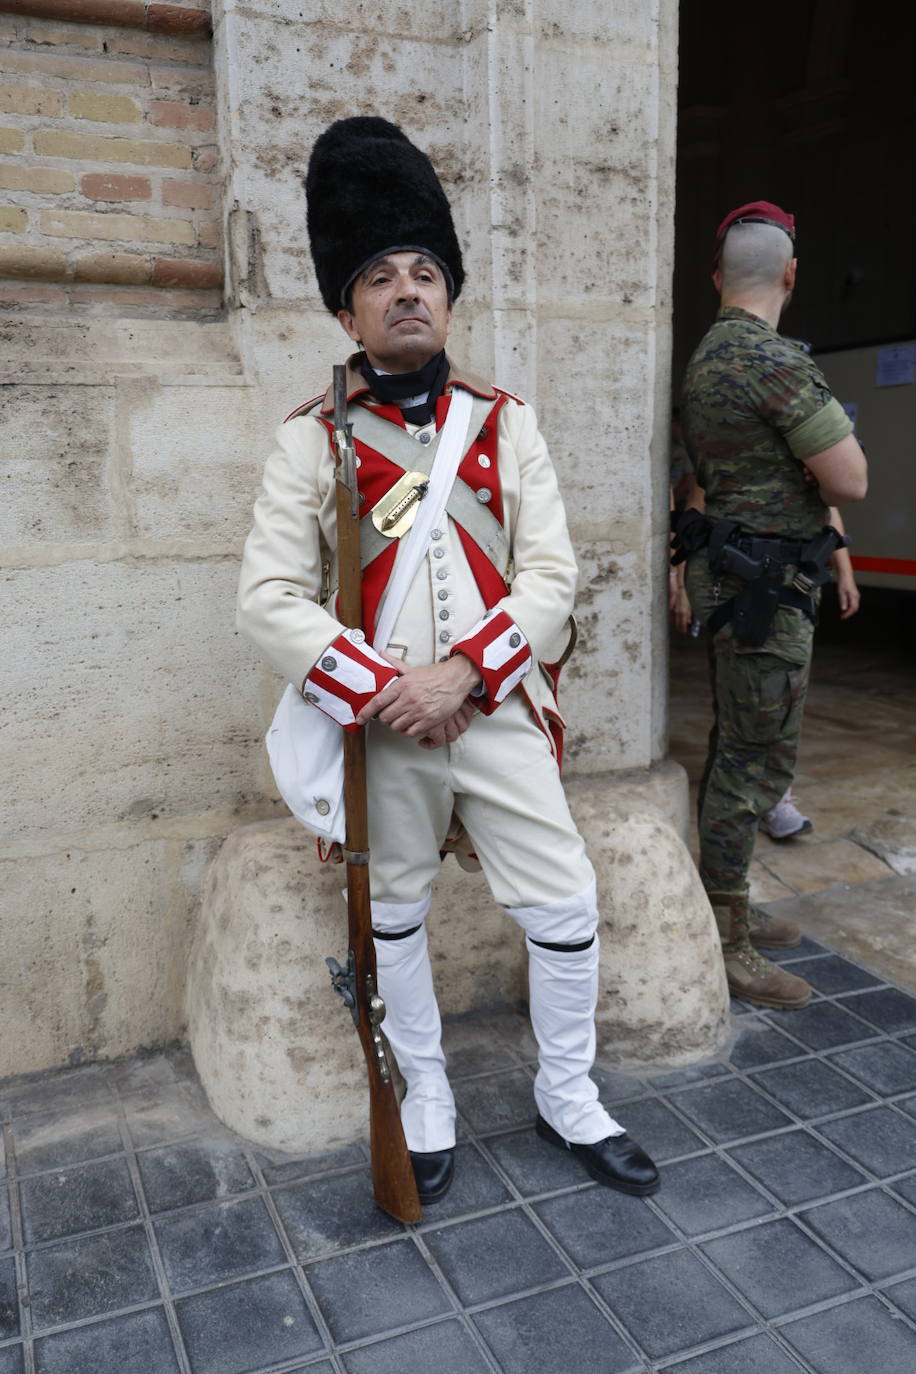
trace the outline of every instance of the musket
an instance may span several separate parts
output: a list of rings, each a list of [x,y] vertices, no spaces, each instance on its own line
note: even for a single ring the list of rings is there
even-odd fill
[[[348,1007],[359,1035],[367,1067],[370,1104],[370,1147],[374,1197],[380,1207],[398,1220],[412,1224],[421,1218],[421,1209],[381,1030],[386,1006],[377,991],[377,975],[370,906],[365,726],[353,731],[343,731],[346,834],[344,853],[347,868],[348,954],[346,969],[333,958],[326,958],[334,987]],[[359,497],[351,426],[347,421],[346,366],[334,366],[334,445],[336,461],[337,546],[339,575],[338,618],[350,628],[362,629]]]

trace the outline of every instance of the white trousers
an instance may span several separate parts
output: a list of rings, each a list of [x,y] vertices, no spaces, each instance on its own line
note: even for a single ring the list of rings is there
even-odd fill
[[[597,914],[594,873],[567,806],[558,770],[545,739],[516,694],[492,717],[477,716],[457,744],[431,752],[377,725],[369,734],[370,872],[374,929],[389,935],[420,928],[402,939],[376,939],[379,990],[388,1007],[384,1028],[408,1087],[401,1111],[408,1147],[415,1151],[442,1150],[454,1144],[455,1103],[446,1077],[441,1032],[423,923],[429,908],[431,883],[441,864],[439,853],[454,809],[468,830],[493,895],[527,934],[531,1022],[540,1051],[534,1094],[540,1114],[569,1142],[590,1143],[622,1131],[599,1103],[596,1086],[589,1077],[595,1053],[594,1019],[598,982]],[[569,946],[590,942],[585,950],[547,950],[535,941]],[[474,938],[471,914],[467,938]]]

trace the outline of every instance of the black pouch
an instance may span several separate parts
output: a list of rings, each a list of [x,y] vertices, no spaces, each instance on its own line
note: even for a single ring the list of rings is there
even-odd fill
[[[732,616],[733,634],[736,641],[749,647],[760,647],[766,640],[770,633],[780,599],[783,567],[772,560],[764,559],[761,574],[752,581],[745,582],[734,597]]]

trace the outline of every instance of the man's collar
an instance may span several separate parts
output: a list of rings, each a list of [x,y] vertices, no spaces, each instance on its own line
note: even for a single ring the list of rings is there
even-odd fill
[[[772,331],[772,326],[762,317],[739,306],[721,306],[716,316],[717,320],[722,319],[740,319],[748,321]]]
[[[497,394],[493,386],[471,372],[455,366],[449,358],[449,373],[444,389],[446,393],[454,386],[460,386],[473,394],[489,400],[496,400]],[[371,398],[371,392],[360,370],[360,362],[365,354],[358,352],[347,358],[347,398],[349,402],[359,398]],[[327,391],[320,411],[321,415],[332,415],[334,406],[332,385]]]

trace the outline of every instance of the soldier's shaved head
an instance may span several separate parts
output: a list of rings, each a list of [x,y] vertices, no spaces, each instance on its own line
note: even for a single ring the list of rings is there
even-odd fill
[[[771,289],[781,282],[787,266],[794,254],[794,245],[787,233],[775,225],[763,223],[738,223],[729,229],[724,241],[719,266],[722,276],[722,292],[731,294]]]

